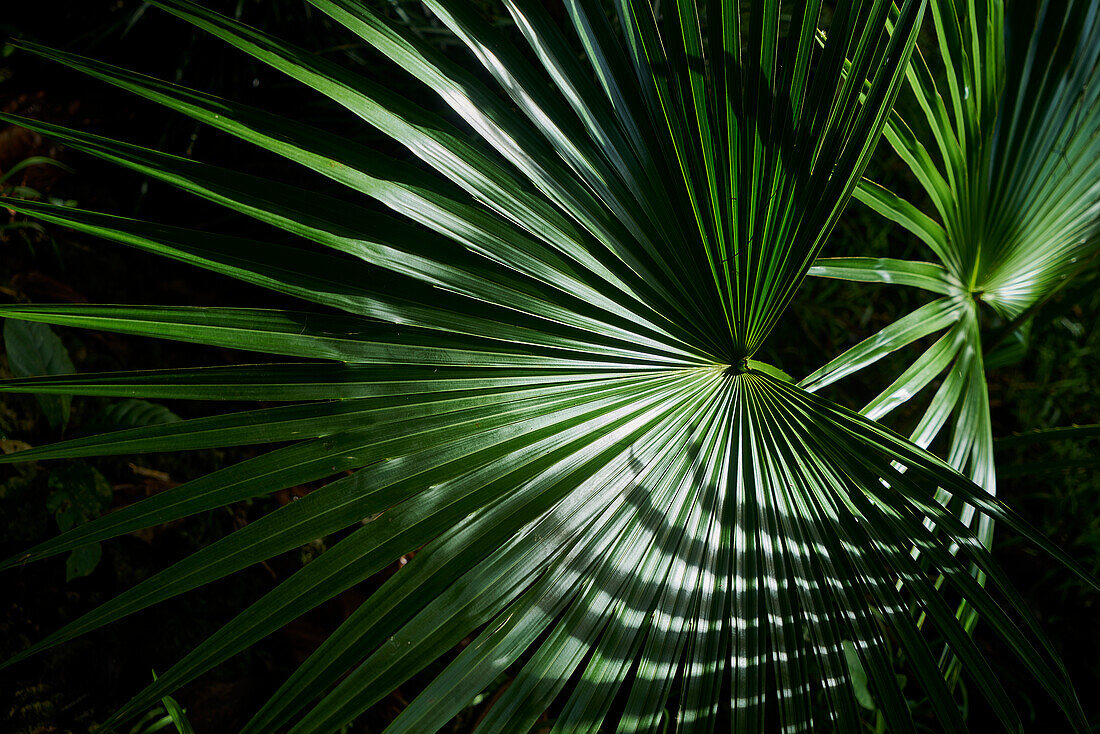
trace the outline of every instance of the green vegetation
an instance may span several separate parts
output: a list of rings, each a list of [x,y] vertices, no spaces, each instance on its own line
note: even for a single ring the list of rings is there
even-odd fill
[[[474,3],[427,0],[419,4],[449,41],[434,41],[405,9],[354,0],[309,0],[356,42],[338,54],[311,52],[189,0],[153,0],[153,4],[312,90],[392,142],[351,135],[27,40],[14,45],[296,164],[293,183],[40,120],[0,112],[3,120],[256,221],[246,236],[122,216],[31,196],[4,199],[18,215],[184,263],[278,294],[278,306],[151,306],[17,303],[0,307],[11,378],[0,392],[33,394],[55,433],[76,421],[83,435],[34,448],[7,442],[1,461],[16,468],[3,490],[24,498],[49,460],[50,511],[63,533],[17,552],[3,568],[65,556],[70,580],[90,574],[113,539],[249,502],[268,510],[210,539],[6,659],[6,668],[289,553],[302,552],[299,565],[125,703],[103,727],[191,726],[170,695],[331,599],[366,586],[370,594],[284,678],[241,731],[338,732],[404,686],[407,697],[386,732],[433,732],[456,720],[476,731],[967,731],[971,707],[983,705],[1001,728],[1021,732],[1035,712],[1019,710],[1001,667],[1020,671],[1075,731],[1091,730],[1062,658],[1034,611],[993,554],[995,530],[1073,604],[1095,593],[1100,530],[1072,470],[1094,465],[1095,426],[994,439],[996,424],[1035,430],[1095,421],[1084,405],[1050,406],[1011,371],[1051,378],[1072,360],[1095,361],[1095,255],[1100,247],[1100,13],[1092,2],[1017,4],[939,0],[735,3],[568,0],[556,18],[538,1],[502,0],[491,20]],[[237,365],[79,373],[49,323],[233,349]],[[91,457],[217,449],[238,460],[110,511],[110,486]],[[898,286],[889,324],[846,351],[830,337],[799,338],[813,319],[837,319],[833,299],[888,298],[865,286],[804,280],[808,274]],[[1011,508],[996,497],[996,479],[1049,473],[1056,506],[1077,509],[1077,524]],[[822,259],[834,230],[882,226],[866,212],[841,220],[853,196],[911,239],[899,251],[878,242]],[[877,362],[890,377],[860,413],[815,392]],[[888,169],[895,153],[907,169],[904,196],[862,178]],[[214,416],[178,418],[177,401],[229,404]],[[73,395],[105,402],[94,419],[72,419]],[[875,422],[892,412],[911,438]],[[999,421],[994,407],[1012,404],[1016,417]],[[270,497],[305,486],[283,504]],[[916,396],[939,383],[926,406]]]

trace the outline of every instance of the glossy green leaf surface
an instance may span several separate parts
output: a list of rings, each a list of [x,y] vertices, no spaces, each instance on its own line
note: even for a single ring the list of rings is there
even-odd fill
[[[913,54],[904,89],[884,135],[930,199],[930,214],[872,181],[862,181],[854,197],[925,242],[938,263],[862,258],[822,258],[810,272],[823,277],[905,285],[941,293],[959,303],[948,323],[934,322],[921,336],[940,332],[942,337],[863,412],[879,418],[898,395],[914,395],[937,377],[955,369],[965,377],[962,389],[937,392],[912,438],[926,447],[949,421],[955,426],[947,459],[992,493],[996,490],[984,365],[1005,363],[1007,356],[989,352],[1010,337],[1026,349],[1026,330],[1037,309],[1096,261],[1100,246],[1100,15],[1092,2],[1006,3],[1002,0],[963,3],[956,0],[931,1],[934,36]],[[898,333],[902,318],[805,379],[802,384],[823,386],[832,374],[842,378],[868,364],[865,345],[883,343],[900,347],[919,332]]]
[[[808,381],[812,390],[957,322],[972,301],[957,297],[958,273],[939,263],[817,259],[888,124],[928,2],[844,2],[827,14],[821,2],[666,2],[569,0],[560,25],[536,1],[503,0],[510,27],[497,27],[468,2],[425,2],[463,51],[459,62],[359,0],[310,0],[393,67],[353,70],[188,0],[154,0],[162,8],[336,103],[407,150],[415,166],[293,120],[59,50],[24,43],[27,49],[275,153],[305,176],[322,176],[393,211],[385,215],[316,192],[48,123],[0,115],[89,155],[124,166],[310,242],[282,245],[33,202],[11,202],[21,213],[295,297],[303,309],[19,304],[0,308],[7,319],[214,345],[289,357],[290,363],[14,379],[0,391],[153,399],[264,400],[280,405],[131,427],[0,457],[4,462],[274,443],[285,444],[88,522],[5,561],[9,567],[306,482],[322,486],[148,578],[6,661],[8,665],[316,539],[347,530],[330,548],[238,614],[132,699],[107,725],[132,717],[284,625],[415,551],[279,688],[244,731],[335,732],[438,660],[437,672],[386,731],[437,731],[506,671],[515,673],[477,725],[480,732],[527,731],[554,709],[553,731],[856,731],[868,696],[894,731],[916,731],[892,668],[900,649],[944,731],[966,731],[936,651],[944,640],[1006,729],[1021,731],[1021,717],[955,609],[969,603],[1082,731],[1085,717],[1056,654],[974,530],[947,503],[965,503],[984,525],[999,522],[1084,577],[1069,558],[978,485],[916,444],[795,384],[782,368],[753,359],[809,272],[927,288],[939,298]],[[883,413],[962,353],[961,329],[877,400]],[[980,353],[956,379],[967,420],[981,427]],[[442,116],[392,91],[419,84],[451,111]],[[983,462],[992,448],[975,440],[958,448]],[[909,211],[933,242],[944,234]]]
[[[9,368],[12,374],[18,378],[53,375],[68,375],[75,371],[68,352],[58,337],[47,325],[9,319],[4,321],[3,340]],[[40,394],[37,401],[52,427],[63,430],[69,420],[71,399],[68,395],[54,395]]]

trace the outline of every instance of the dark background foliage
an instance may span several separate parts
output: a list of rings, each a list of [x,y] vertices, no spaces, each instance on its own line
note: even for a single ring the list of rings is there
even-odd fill
[[[16,732],[88,732],[150,679],[150,667],[162,671],[241,608],[325,549],[324,540],[182,597],[0,673],[0,730]],[[0,36],[38,41],[282,112],[394,151],[390,142],[229,47],[137,2],[106,0],[11,0],[0,20]],[[0,301],[279,306],[285,299],[231,280],[53,227],[34,226],[0,207]],[[91,573],[68,581],[64,556],[7,573],[0,588],[0,658],[8,656],[114,594],[272,508],[311,490],[304,486],[107,542]],[[287,167],[263,153],[150,104],[5,46],[0,61],[0,110],[86,129],[274,177],[287,176]],[[1100,287],[1088,276],[1045,306],[1036,320],[1031,347],[1022,361],[989,374],[994,434],[1096,421],[1100,413]],[[0,468],[0,551],[5,557],[56,533],[60,514],[71,508],[97,515],[258,452],[259,448],[123,457]],[[86,208],[273,239],[284,236],[90,158],[76,156],[25,129],[0,129],[0,176],[29,156],[48,156],[72,167],[30,166],[0,187],[0,197],[27,189]],[[1060,442],[1000,453],[1000,495],[1095,574],[1100,574],[1100,476],[1074,464],[1096,456],[1095,442]],[[178,695],[198,733],[230,731],[241,723],[284,678],[397,564],[377,578],[329,602],[181,691]],[[918,305],[919,294],[894,288],[810,280],[770,340],[763,359],[801,376]],[[1100,689],[1100,639],[1095,595],[1027,547],[999,533],[994,550],[1063,655],[1095,727],[1100,727],[1100,705],[1088,695]],[[57,331],[78,372],[226,364],[239,358],[228,350],[73,330]],[[211,6],[357,67],[377,61],[300,0],[224,0]],[[119,412],[118,400],[76,398],[66,428],[53,427],[33,396],[0,397],[0,440],[5,451],[99,431]],[[918,243],[854,202],[832,237],[825,254],[921,256]],[[1061,731],[1066,722],[1037,686],[979,625],[977,637],[1017,702],[1030,731]],[[900,355],[860,380],[844,381],[830,394],[848,406],[860,407],[906,365]],[[357,722],[354,731],[377,732],[412,697],[398,690]],[[884,148],[871,173],[900,194],[917,190]],[[506,676],[455,720],[453,731],[470,731]],[[247,406],[168,402],[165,407],[185,418]],[[977,703],[967,711],[972,731],[996,731],[995,719]],[[919,399],[906,406],[890,425],[903,432],[912,427],[924,408]],[[96,471],[111,489],[98,501],[80,494]],[[400,3],[425,35],[436,33],[411,3]],[[1013,464],[1037,464],[1040,473],[1013,477]],[[7,355],[2,355],[0,377],[10,376]],[[918,722],[927,703],[913,700]]]

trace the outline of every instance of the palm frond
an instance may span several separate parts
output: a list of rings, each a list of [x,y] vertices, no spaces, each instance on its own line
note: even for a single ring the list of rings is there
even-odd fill
[[[907,75],[914,120],[894,111],[885,136],[931,201],[937,218],[870,180],[862,182],[855,198],[919,238],[940,262],[883,261],[866,258],[822,258],[810,272],[825,277],[913,286],[943,294],[941,298],[897,321],[805,378],[801,384],[812,391],[938,331],[941,337],[860,411],[878,420],[948,373],[910,439],[927,448],[949,421],[954,428],[946,459],[993,495],[997,477],[985,374],[988,358],[1002,362],[1006,353],[993,351],[1010,334],[1025,345],[1028,324],[1038,308],[1093,262],[1100,251],[1100,98],[1100,17],[1093,2],[1017,4],[1007,18],[1003,0],[964,4],[949,0],[931,2],[938,56],[935,72],[918,49]],[[976,529],[987,547],[992,541],[993,525],[982,517]],[[991,317],[1000,325],[985,341],[983,323]],[[973,509],[964,505],[959,514],[969,526],[975,518]],[[959,610],[972,628],[977,618],[964,606]],[[927,309],[935,309],[944,319],[924,320]],[[912,321],[917,328],[900,328]]]
[[[906,229],[928,246],[938,263],[854,258],[818,259],[810,274],[859,281],[906,285],[932,291],[944,297],[893,324],[804,379],[801,384],[814,391],[932,333],[944,335],[861,412],[878,419],[950,369],[962,372],[962,389],[940,389],[912,438],[927,447],[951,417],[955,428],[948,461],[991,492],[996,490],[984,371],[986,358],[1011,333],[1022,339],[1034,310],[1095,261],[1100,249],[1100,14],[1092,2],[1014,4],[1007,16],[1003,0],[967,4],[938,0],[931,3],[937,46],[927,59],[919,48],[906,75],[912,98],[912,118],[895,109],[885,136],[930,199],[935,217],[872,181],[862,181],[855,198]],[[991,336],[983,325],[989,319],[1001,324]],[[928,320],[929,308],[945,317]],[[987,543],[992,528],[982,530]]]
[[[6,562],[10,566],[304,482],[327,480],[323,487],[198,551],[41,640],[6,665],[324,535],[352,527],[344,538],[238,615],[135,697],[109,723],[123,720],[401,556],[416,553],[290,677],[244,730],[335,731],[439,658],[443,669],[388,730],[436,731],[507,669],[519,671],[482,719],[478,731],[524,731],[553,708],[555,731],[656,731],[670,723],[685,731],[856,730],[860,725],[849,660],[854,650],[891,730],[915,730],[895,674],[895,651],[901,651],[945,731],[966,730],[932,649],[945,640],[1007,729],[1023,729],[1008,695],[953,610],[962,599],[974,606],[1083,731],[1085,720],[1058,657],[980,540],[940,499],[949,497],[1019,533],[1074,570],[1072,561],[978,486],[912,442],[790,383],[780,369],[752,360],[810,268],[859,182],[905,77],[925,1],[839,3],[821,39],[822,3],[667,2],[660,19],[646,1],[568,0],[569,36],[534,1],[505,0],[519,37],[509,36],[462,2],[424,2],[481,68],[469,70],[357,0],[310,0],[437,96],[454,114],[438,115],[358,73],[186,0],[155,0],[155,4],[294,78],[404,145],[420,164],[398,161],[299,122],[61,51],[27,48],[264,148],[397,212],[404,220],[315,192],[46,123],[3,116],[88,154],[118,163],[310,241],[310,246],[282,246],[42,204],[11,202],[26,214],[301,298],[328,311],[90,305],[19,305],[0,308],[4,317],[260,351],[313,362],[11,380],[1,390],[45,393],[271,400],[289,404],[77,439],[0,458],[9,461],[294,441],[75,528]],[[937,316],[947,327],[956,308],[949,271],[931,265],[879,264],[945,294]]]

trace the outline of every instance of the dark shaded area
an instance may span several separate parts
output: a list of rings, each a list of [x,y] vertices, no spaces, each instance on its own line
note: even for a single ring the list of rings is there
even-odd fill
[[[161,672],[231,617],[326,546],[319,542],[142,613],[0,673],[0,729],[15,732],[88,732],[150,680],[150,666]],[[288,114],[392,152],[393,144],[277,73],[165,14],[130,2],[74,1],[5,7],[0,33],[35,40]],[[0,210],[0,259],[1,302],[73,302],[277,306],[294,303],[274,294],[176,263],[52,227],[40,230]],[[136,582],[311,488],[305,486],[105,543],[102,558],[89,576],[66,581],[65,556],[4,574],[0,613],[0,657],[6,657]],[[99,132],[270,177],[287,177],[293,168],[251,146],[18,51],[0,58],[0,110]],[[1099,297],[1090,289],[1065,292],[1038,316],[1035,347],[1024,361],[989,376],[995,436],[1047,426],[1094,422],[1100,414]],[[88,208],[280,241],[286,236],[86,156],[76,156],[25,130],[0,129],[0,175],[31,155],[52,157],[74,167],[74,174],[43,165],[27,168],[10,182]],[[184,689],[177,695],[199,733],[230,731],[244,722],[300,661],[398,566],[317,609]],[[919,295],[909,290],[810,280],[771,337],[761,358],[799,376],[918,305]],[[1094,573],[1100,573],[1100,479],[1089,469],[1065,469],[1067,462],[1095,455],[1096,445],[1080,443],[1028,448],[1026,460],[1053,464],[1041,478],[1003,480],[1000,494]],[[1100,689],[1100,639],[1095,596],[1024,545],[1000,534],[995,554],[1040,618],[1083,695]],[[78,371],[214,365],[243,361],[234,351],[58,328]],[[88,460],[110,484],[117,507],[259,452],[256,448]],[[0,552],[4,557],[57,533],[57,520],[49,505],[51,472],[63,461],[0,469]],[[373,60],[300,0],[224,0],[208,4],[309,48],[323,48],[353,64]],[[920,244],[855,203],[828,245],[827,254],[920,256]],[[1062,731],[1064,717],[1006,649],[980,628],[976,637],[1023,713],[1029,731]],[[0,438],[42,445],[60,438],[31,395],[0,397]],[[378,732],[452,656],[446,657],[396,691],[358,721],[353,731]],[[90,433],[116,399],[76,398],[66,436]],[[469,731],[510,682],[518,664],[455,720],[452,731]],[[914,191],[900,162],[881,155],[872,176],[905,196]],[[223,412],[255,404],[164,402],[183,418]],[[837,386],[845,405],[863,405],[883,382],[852,380]],[[973,731],[999,730],[994,717],[975,696],[968,720]],[[902,407],[898,425],[914,422],[925,406],[918,399]],[[898,374],[908,356],[884,359],[881,374]],[[348,195],[317,176],[307,183],[340,196]],[[1084,701],[1087,714],[1100,716],[1095,702]],[[919,720],[928,702],[915,700]]]

